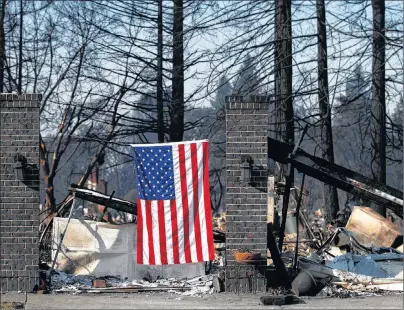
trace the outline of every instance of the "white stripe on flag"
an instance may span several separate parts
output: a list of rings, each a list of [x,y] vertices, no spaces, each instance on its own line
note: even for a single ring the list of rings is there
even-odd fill
[[[165,226],[166,239],[167,257],[167,263],[169,264],[173,264],[174,262],[173,249],[172,230],[171,213],[171,205],[170,200],[165,200],[164,202],[164,206]]]
[[[173,164],[173,168],[176,199],[176,207],[178,231],[178,243],[179,259],[180,263],[186,263],[185,259],[184,242],[184,229],[182,201],[181,190],[181,184],[180,167],[179,158],[178,145],[172,146]]]
[[[194,217],[194,205],[193,188],[193,184],[194,180],[193,179],[192,168],[191,147],[191,143],[186,143],[184,146],[185,151],[185,155],[186,161],[185,160],[186,173],[187,187],[188,199],[189,221],[189,239],[190,245],[191,261],[196,262],[198,261],[197,257],[196,246],[195,232]]]
[[[205,208],[204,197],[204,177],[203,173],[204,171],[203,158],[203,142],[198,144],[197,152],[198,164],[198,177],[199,181],[198,185],[199,205],[199,217],[201,236],[202,249],[203,261],[209,261],[209,252],[207,235],[206,220]]]
[[[152,200],[151,203],[152,226],[153,242],[154,249],[155,263],[157,265],[161,265],[161,260],[160,239],[159,229],[158,210],[158,201],[156,200]]]
[[[139,200],[141,204],[142,219],[143,233],[143,242],[142,246],[143,252],[143,264],[147,264],[148,265],[150,261],[149,258],[149,250],[148,243],[149,245],[148,234],[146,218],[146,202],[143,200]]]

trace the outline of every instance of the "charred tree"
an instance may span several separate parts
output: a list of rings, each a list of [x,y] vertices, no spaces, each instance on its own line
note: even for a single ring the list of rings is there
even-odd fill
[[[23,2],[24,1],[20,0],[20,15],[19,34],[19,55],[18,74],[18,86],[17,90],[20,95],[22,92],[22,60],[23,40]]]
[[[386,113],[385,90],[385,63],[386,59],[385,54],[386,47],[385,36],[385,0],[372,0],[373,20],[373,41],[372,64],[372,95],[371,118],[371,147],[372,153],[371,168],[372,178],[385,185],[386,181]],[[380,205],[372,204],[372,209],[385,217],[386,208]]]
[[[276,13],[275,28],[276,37],[275,56],[275,85],[276,107],[276,136],[279,141],[293,145],[294,141],[294,125],[293,112],[292,89],[292,34],[291,11],[291,0],[276,0],[275,15]],[[280,181],[282,177],[286,174],[286,166],[283,166],[277,177],[277,181]],[[293,169],[289,175],[293,183],[294,177]]]
[[[157,118],[158,138],[158,142],[164,142],[164,121],[163,108],[164,110],[163,103],[163,0],[158,0],[158,14],[157,23],[158,33],[157,56]]]
[[[0,93],[4,93],[4,83],[5,63],[5,37],[4,24],[5,16],[6,0],[2,0],[1,10],[0,15]]]
[[[321,154],[322,158],[334,164],[334,156],[331,117],[331,109],[329,101],[328,69],[327,52],[326,22],[325,5],[324,0],[317,0],[316,3],[317,17],[318,39],[318,98],[321,117],[320,131],[321,133],[320,141],[321,145]],[[337,192],[337,189],[327,184],[324,184],[324,204],[325,218],[327,222],[336,219],[339,208]]]
[[[184,132],[184,47],[183,40],[184,42],[183,33],[183,0],[173,0],[173,61],[172,84],[172,102],[170,112],[170,127],[169,129],[170,141],[182,141]]]

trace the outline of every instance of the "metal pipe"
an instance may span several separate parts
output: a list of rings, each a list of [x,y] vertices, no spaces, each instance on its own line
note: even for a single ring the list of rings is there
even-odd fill
[[[285,186],[285,191],[283,196],[282,219],[279,238],[279,243],[278,247],[281,254],[282,250],[286,224],[287,213],[288,207],[290,194],[290,190],[294,182],[293,178],[293,174],[294,168],[289,162],[287,165],[287,172]],[[294,147],[292,153],[288,155],[288,158],[291,159],[294,157],[308,129],[308,125],[306,124],[298,140],[298,143]]]
[[[298,200],[296,208],[296,224],[297,228],[296,233],[295,254],[294,259],[293,269],[296,269],[297,267],[298,253],[299,233],[299,229],[300,209],[303,191],[303,188],[305,180],[305,174],[303,174],[300,191]]]

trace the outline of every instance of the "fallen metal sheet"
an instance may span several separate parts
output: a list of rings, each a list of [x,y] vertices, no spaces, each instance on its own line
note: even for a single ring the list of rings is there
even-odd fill
[[[404,258],[404,255],[402,254],[390,253],[386,253],[384,254],[370,254],[368,255],[372,260],[377,261],[400,260],[401,262]],[[361,255],[353,255],[353,260],[355,263],[363,260],[367,258],[366,257]]]
[[[369,258],[361,261],[354,266],[353,272],[358,274],[371,276],[373,277],[382,278],[386,278],[388,277],[388,273],[373,260]]]
[[[359,206],[355,206],[352,211],[351,215],[345,228],[363,245],[367,247],[391,247],[401,239],[402,241],[402,234],[397,226],[368,207]]]
[[[136,224],[132,223],[130,224],[116,225],[92,221],[72,219],[69,224],[62,246],[56,261],[55,269],[68,273],[78,275],[91,275],[97,277],[110,276],[114,276],[131,280],[147,278],[150,281],[154,281],[159,278],[175,278],[179,279],[205,276],[205,268],[203,263],[197,264],[166,265],[162,266],[138,265],[136,261]],[[63,232],[67,222],[66,218],[54,218],[52,241],[52,261],[56,253],[56,249],[60,239],[61,232]]]
[[[373,254],[365,256],[352,255],[352,253],[347,253],[337,257],[335,257],[333,261],[326,263],[326,266],[331,268],[335,270],[342,270],[365,276],[369,276],[377,278],[395,278],[402,277],[403,271],[402,257],[400,261],[388,261],[381,259],[383,255],[387,257],[392,257],[392,254],[389,253],[385,254]],[[380,259],[377,262],[371,257],[376,257]]]
[[[403,262],[402,260],[400,261],[378,261],[377,264],[383,269],[387,272],[388,276],[397,279],[403,279]]]

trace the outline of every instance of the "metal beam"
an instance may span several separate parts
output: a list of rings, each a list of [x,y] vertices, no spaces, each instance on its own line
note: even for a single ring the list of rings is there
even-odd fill
[[[291,157],[288,155],[293,152],[293,147],[268,137],[268,157],[283,164],[290,164],[299,171],[307,175],[357,196],[386,206],[402,217],[403,213],[403,192],[391,187],[371,179],[344,167],[329,162],[321,158],[309,154],[299,148],[296,151],[295,155]]]
[[[103,194],[99,192],[84,188],[78,188],[76,184],[71,184],[68,190],[74,193],[76,198],[80,198],[91,202],[105,206],[105,207],[132,214],[137,215],[137,204],[133,202],[128,201],[116,198],[111,198],[110,196]]]

